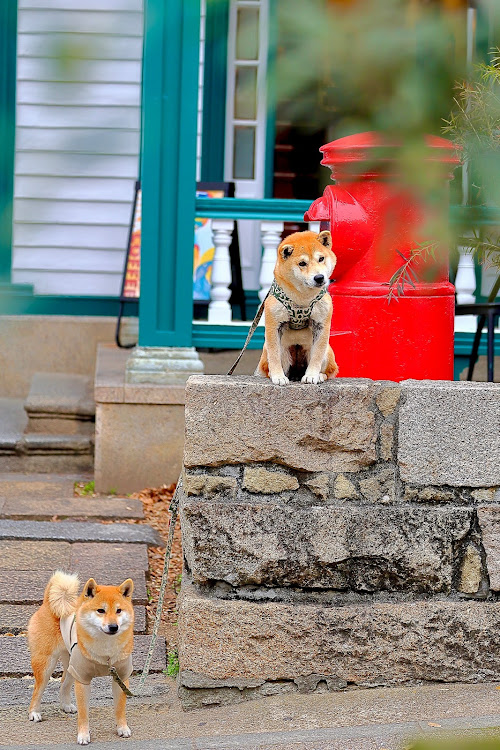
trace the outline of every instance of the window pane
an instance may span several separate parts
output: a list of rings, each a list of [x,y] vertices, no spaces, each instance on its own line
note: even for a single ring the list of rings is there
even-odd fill
[[[245,60],[255,60],[258,58],[259,36],[259,8],[243,7],[238,9],[237,16],[236,59]]]
[[[255,128],[250,126],[235,126],[234,131],[233,173],[234,179],[254,179],[254,163],[255,141]]]
[[[255,120],[257,107],[257,67],[236,67],[234,115],[235,119]]]

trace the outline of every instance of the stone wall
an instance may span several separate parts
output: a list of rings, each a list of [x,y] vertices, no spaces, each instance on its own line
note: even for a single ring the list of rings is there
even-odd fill
[[[412,381],[401,383],[341,379],[318,386],[295,384],[282,388],[255,377],[194,376],[188,381],[186,393],[186,435],[181,516],[185,565],[179,611],[180,659],[179,693],[185,708],[229,702],[281,692],[335,690],[353,686],[387,685],[423,681],[473,681],[500,680],[500,384]]]

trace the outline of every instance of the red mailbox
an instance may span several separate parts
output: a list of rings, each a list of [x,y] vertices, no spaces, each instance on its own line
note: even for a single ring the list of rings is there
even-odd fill
[[[388,281],[404,262],[399,252],[405,257],[420,244],[433,241],[434,237],[425,235],[433,221],[447,222],[448,184],[452,170],[459,162],[454,145],[445,139],[429,136],[426,140],[426,158],[417,168],[438,170],[440,185],[431,202],[420,200],[415,189],[404,186],[396,173],[395,145],[383,143],[375,133],[363,133],[337,140],[322,147],[323,159],[321,164],[329,167],[337,184],[327,186],[322,197],[314,202],[304,216],[306,221],[320,221],[331,230],[337,262],[330,291],[333,303],[331,342],[342,377],[362,377],[400,381],[408,378],[423,379],[453,379],[454,289],[448,278],[448,254],[441,244],[436,260],[419,258],[415,267],[418,279],[414,288],[407,284],[404,295],[388,303]]]

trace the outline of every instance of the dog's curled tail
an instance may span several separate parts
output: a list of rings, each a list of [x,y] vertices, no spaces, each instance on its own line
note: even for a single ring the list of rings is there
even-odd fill
[[[80,588],[80,582],[77,575],[65,573],[61,571],[56,571],[49,581],[45,590],[44,596],[44,600],[48,605],[52,613],[59,618],[63,618],[72,614],[75,610]]]

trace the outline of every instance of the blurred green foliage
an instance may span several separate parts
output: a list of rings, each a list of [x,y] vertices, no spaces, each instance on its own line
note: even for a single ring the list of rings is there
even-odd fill
[[[423,740],[409,746],[408,750],[500,750],[500,738],[481,738],[477,736],[468,739],[457,737],[453,739],[441,740]]]

